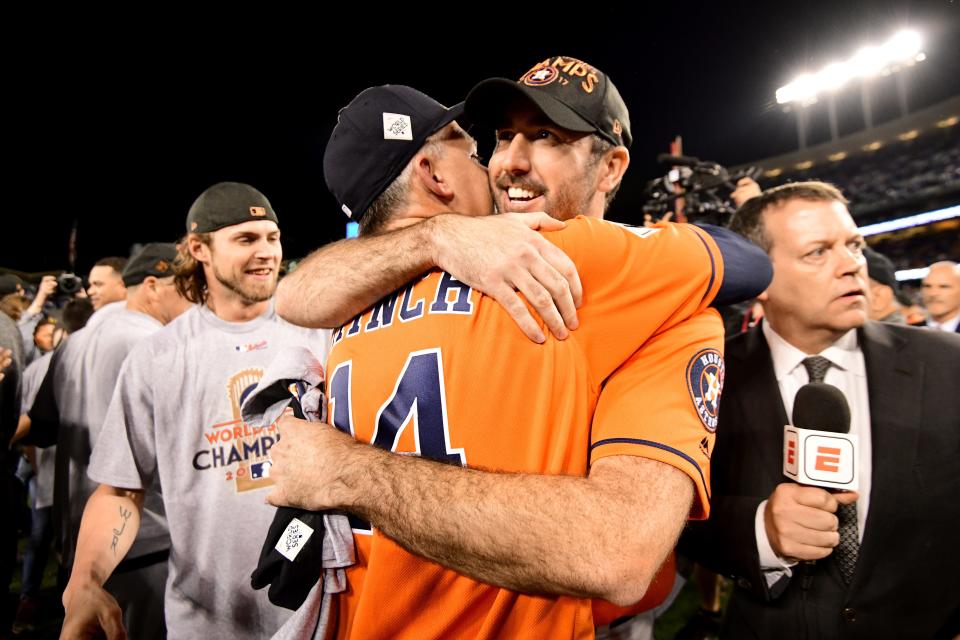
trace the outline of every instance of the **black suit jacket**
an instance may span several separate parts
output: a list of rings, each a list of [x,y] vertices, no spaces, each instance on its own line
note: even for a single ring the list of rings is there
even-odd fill
[[[956,628],[960,602],[960,337],[925,329],[870,322],[858,333],[866,365],[871,421],[873,469],[869,510],[855,576],[846,588],[831,561],[819,561],[811,569],[799,564],[785,587],[772,594],[760,570],[754,528],[756,509],[778,484],[787,480],[782,474],[783,427],[787,422],[767,343],[759,327],[726,342],[727,373],[712,464],[712,509],[710,521],[692,524],[685,533],[680,550],[718,572],[733,577],[737,586],[729,604],[724,629],[727,638],[929,638],[946,634]]]

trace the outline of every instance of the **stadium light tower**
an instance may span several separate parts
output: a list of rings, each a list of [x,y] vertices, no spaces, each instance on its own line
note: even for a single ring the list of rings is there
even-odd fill
[[[927,58],[922,49],[923,40],[919,33],[913,30],[904,30],[896,33],[882,44],[864,47],[846,60],[831,63],[814,73],[804,73],[776,91],[777,104],[792,105],[797,115],[798,141],[801,149],[806,148],[806,128],[805,124],[806,108],[816,103],[821,95],[827,95],[832,140],[838,137],[835,101],[835,93],[854,80],[860,80],[863,113],[866,128],[873,127],[868,85],[874,77],[891,75],[912,67]],[[897,76],[897,86],[901,115],[907,115],[906,93],[902,75]]]

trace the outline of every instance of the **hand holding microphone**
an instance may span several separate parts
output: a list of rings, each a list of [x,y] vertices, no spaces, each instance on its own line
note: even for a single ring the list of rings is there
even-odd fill
[[[794,481],[780,484],[769,497],[764,514],[765,529],[772,548],[781,557],[813,561],[829,556],[839,542],[839,522],[836,513],[840,505],[855,503],[858,498],[856,436],[849,434],[850,409],[841,391],[832,385],[815,382],[801,388],[794,401],[793,424],[785,426],[783,472]]]
[[[787,481],[777,487],[768,499],[764,514],[765,529],[772,549],[781,557],[799,560],[819,560],[830,555],[839,542],[837,510],[839,505],[854,503],[859,496],[855,491],[833,494],[823,488],[803,486]]]

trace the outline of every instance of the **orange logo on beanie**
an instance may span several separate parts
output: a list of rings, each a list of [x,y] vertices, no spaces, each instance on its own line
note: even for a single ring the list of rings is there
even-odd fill
[[[250,215],[257,217],[263,217],[267,215],[265,207],[262,207],[255,206],[250,208]]]
[[[160,273],[165,273],[170,267],[169,263],[165,260],[159,260],[155,265],[155,270]]]

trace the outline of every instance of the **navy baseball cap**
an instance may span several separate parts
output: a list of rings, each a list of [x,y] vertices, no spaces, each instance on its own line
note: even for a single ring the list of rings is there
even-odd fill
[[[328,141],[324,155],[324,172],[326,184],[339,203],[343,212],[354,221],[359,221],[370,205],[394,180],[423,146],[428,137],[460,117],[464,111],[462,103],[448,108],[418,90],[402,85],[384,85],[365,89],[338,113],[338,121]]]
[[[530,101],[556,125],[572,131],[596,134],[615,145],[630,146],[632,142],[628,110],[619,92],[607,75],[584,61],[565,56],[555,56],[538,63],[516,81],[505,78],[491,78],[478,83],[468,95],[465,102],[465,113],[470,122],[495,127],[501,125],[507,106],[522,98]]]
[[[188,233],[203,233],[215,231],[222,228],[251,221],[268,220],[278,223],[277,217],[270,203],[262,193],[250,185],[236,182],[220,182],[206,189],[195,201],[189,210],[186,223]]]

